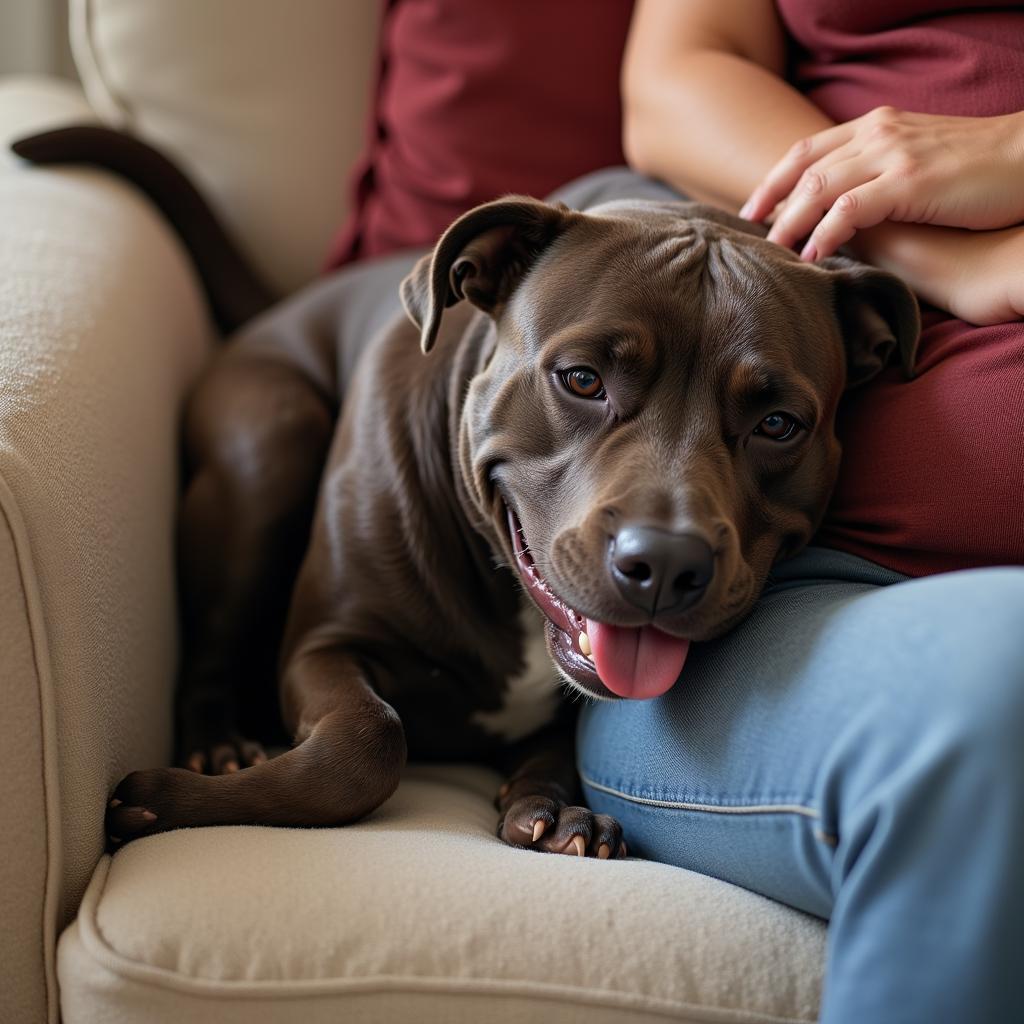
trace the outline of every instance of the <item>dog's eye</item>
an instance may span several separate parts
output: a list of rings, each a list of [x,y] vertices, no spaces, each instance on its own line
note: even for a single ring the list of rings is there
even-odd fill
[[[791,439],[802,427],[793,417],[784,412],[776,411],[765,417],[754,430],[754,434],[760,435],[774,441],[786,441]]]
[[[591,399],[602,399],[605,395],[605,389],[600,376],[594,371],[587,367],[575,367],[565,371],[561,375],[564,386],[572,393],[580,397]]]

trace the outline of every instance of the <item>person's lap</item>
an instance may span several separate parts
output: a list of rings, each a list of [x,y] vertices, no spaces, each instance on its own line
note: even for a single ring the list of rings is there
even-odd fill
[[[856,556],[814,547],[781,566],[750,616],[723,639],[694,646],[678,684],[662,698],[644,702],[620,701],[589,705],[579,729],[579,765],[589,801],[624,822],[631,848],[640,854],[723,877],[823,917],[830,917],[838,882],[836,857],[850,837],[842,831],[842,817],[854,800],[864,798],[852,762],[864,759],[866,772],[895,786],[900,770],[912,771],[934,733],[990,734],[984,753],[994,756],[1003,726],[1024,724],[1024,570],[1016,568],[965,571],[907,581]],[[994,784],[1013,765],[986,765]]]
[[[656,701],[594,704],[583,711],[578,736],[578,763],[589,805],[618,818],[633,853],[716,876],[831,920],[825,1020],[990,1021],[1024,1019],[1024,1004],[1016,978],[1024,945],[1024,874],[1017,868],[1024,835],[1024,570],[1016,568],[965,571],[891,583],[893,574],[855,556],[813,548],[785,565],[747,620],[720,641],[695,646],[677,686]]]

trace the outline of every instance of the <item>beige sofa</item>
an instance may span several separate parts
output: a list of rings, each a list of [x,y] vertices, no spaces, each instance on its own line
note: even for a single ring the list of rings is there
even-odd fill
[[[0,640],[2,655],[3,830],[0,836],[0,1020],[5,1024],[112,1022],[415,1021],[811,1021],[819,1004],[824,925],[719,881],[653,863],[584,861],[512,851],[494,838],[493,773],[469,766],[411,768],[397,795],[362,825],[321,831],[226,828],[182,831],[144,840],[104,857],[103,810],[109,790],[125,771],[169,759],[176,636],[172,552],[177,480],[176,430],[182,399],[213,346],[212,332],[192,269],[176,239],[144,199],[116,180],[91,170],[36,171],[0,156]],[[47,79],[0,82],[0,136],[4,141],[45,126],[89,117],[123,125],[164,145],[190,168],[269,277],[282,289],[294,289],[315,276],[330,234],[343,215],[345,176],[362,139],[364,109],[372,68],[377,4],[349,0],[75,0],[71,36],[85,91]]]

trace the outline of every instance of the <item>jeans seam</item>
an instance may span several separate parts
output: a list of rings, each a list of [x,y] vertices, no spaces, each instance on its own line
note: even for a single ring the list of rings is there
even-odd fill
[[[730,814],[793,814],[816,820],[820,819],[820,814],[816,809],[800,804],[774,804],[720,805],[681,801],[673,801],[637,796],[606,785],[598,783],[581,772],[580,776],[583,784],[598,791],[638,804],[663,808],[711,813]]]

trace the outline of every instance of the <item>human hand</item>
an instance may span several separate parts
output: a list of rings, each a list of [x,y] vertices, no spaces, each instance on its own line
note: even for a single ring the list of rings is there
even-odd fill
[[[758,222],[777,210],[768,238],[789,248],[807,237],[801,256],[810,260],[829,256],[859,230],[890,220],[982,230],[1005,228],[1024,222],[1024,113],[982,118],[925,115],[880,107],[861,117],[801,140],[774,166],[741,210],[741,216]]]

